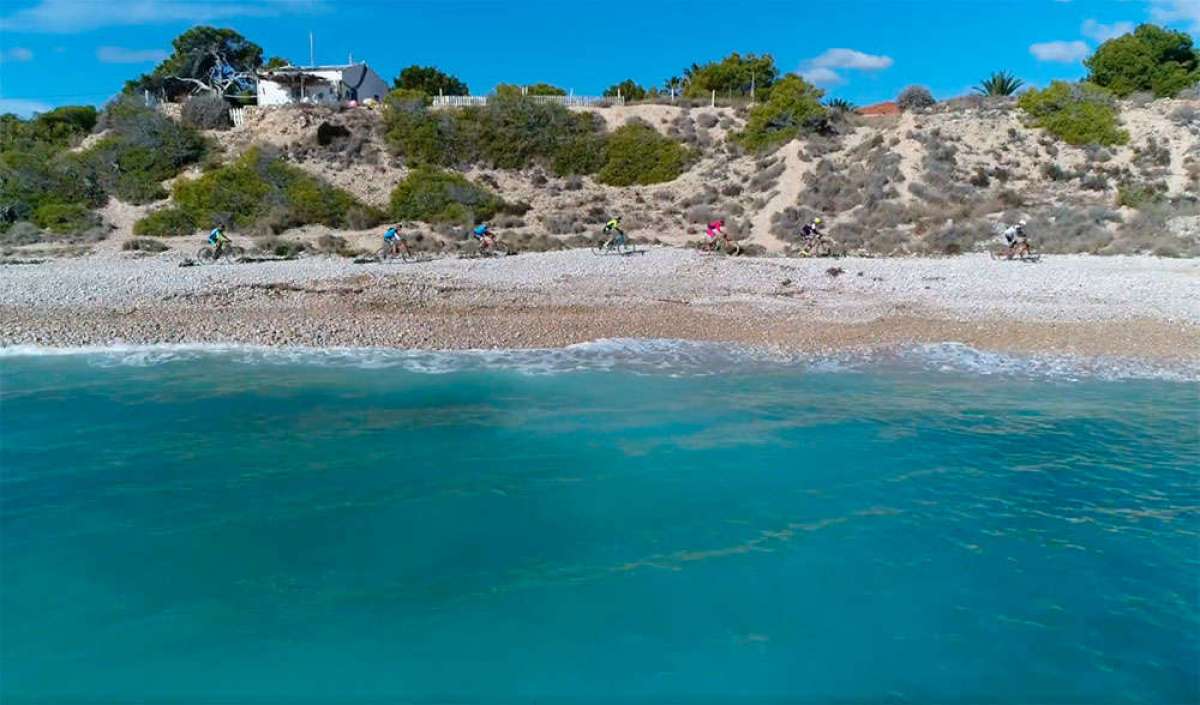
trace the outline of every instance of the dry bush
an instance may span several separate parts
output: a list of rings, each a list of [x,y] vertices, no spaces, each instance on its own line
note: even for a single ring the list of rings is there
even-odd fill
[[[710,113],[701,113],[696,120],[700,127],[707,129],[710,129],[718,125],[719,120],[715,114]]]
[[[203,94],[190,97],[182,105],[180,116],[181,123],[188,127],[205,130],[225,130],[232,127],[232,123],[229,113],[229,106],[224,99],[219,96],[210,94]]]
[[[785,170],[786,166],[782,160],[778,160],[764,170],[758,172],[749,180],[748,189],[753,192],[766,192],[774,188],[777,183],[779,178]]]
[[[993,238],[995,234],[992,224],[982,218],[964,221],[949,222],[925,236],[920,242],[920,250],[930,254],[954,255],[977,250],[980,243],[984,243]]]
[[[26,221],[19,221],[9,226],[7,230],[0,231],[0,245],[9,246],[17,246],[35,244],[45,241],[44,233],[33,223]]]
[[[1029,218],[1029,229],[1034,247],[1039,251],[1050,253],[1102,253],[1112,242],[1115,236],[1106,226],[1110,223],[1121,223],[1120,215],[1111,209],[1099,206],[1080,208],[1060,206],[1033,213]],[[1016,220],[1016,214],[1007,220]]]
[[[1200,112],[1193,106],[1189,104],[1179,105],[1169,116],[1173,123],[1181,127],[1190,128],[1200,126]]]
[[[1189,233],[1187,228],[1173,229],[1170,224],[1173,220],[1200,217],[1200,204],[1193,200],[1178,200],[1157,204],[1140,209],[1136,215],[1118,228],[1118,238],[1109,249],[1115,253],[1147,253],[1165,257],[1191,257],[1200,256],[1200,238],[1193,232]]]
[[[581,222],[575,212],[560,212],[541,216],[541,222],[549,233],[559,235],[566,235],[582,233],[587,231],[587,227]]]
[[[348,241],[342,237],[329,234],[325,234],[316,239],[315,250],[321,254],[341,256],[342,257],[354,257],[359,256],[363,252],[352,247]]]
[[[1159,141],[1151,135],[1143,146],[1135,147],[1133,151],[1134,155],[1133,163],[1147,176],[1152,176],[1161,174],[1164,168],[1170,167],[1171,161],[1171,155],[1169,147]]]
[[[259,237],[255,241],[254,252],[259,254],[272,255],[278,257],[290,258],[295,257],[307,249],[307,245],[299,241],[286,239],[274,236]]]
[[[122,250],[149,253],[159,253],[171,249],[160,240],[149,238],[134,238],[126,241],[122,244]]]

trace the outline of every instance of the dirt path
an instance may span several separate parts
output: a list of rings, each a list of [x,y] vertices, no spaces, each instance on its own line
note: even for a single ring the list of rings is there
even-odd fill
[[[799,142],[793,141],[783,148],[785,170],[779,177],[778,184],[773,196],[752,220],[751,233],[746,242],[763,246],[767,252],[782,252],[785,243],[772,235],[770,231],[773,216],[786,208],[795,204],[803,187],[804,177],[812,170],[812,163],[803,160],[800,156]]]
[[[920,174],[920,164],[923,148],[921,144],[908,136],[915,129],[915,116],[911,113],[904,113],[896,129],[896,135],[900,141],[893,149],[901,158],[899,169],[904,178],[904,184],[900,190],[901,202],[910,203],[914,197],[908,187],[917,181]]]

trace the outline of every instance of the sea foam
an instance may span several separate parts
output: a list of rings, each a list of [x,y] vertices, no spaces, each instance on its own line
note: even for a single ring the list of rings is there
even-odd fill
[[[65,347],[23,346],[0,347],[0,359],[65,356],[83,356],[96,366],[155,366],[219,356],[238,364],[307,365],[377,369],[396,368],[420,374],[443,374],[487,370],[533,375],[613,371],[684,376],[802,372],[817,374],[850,373],[885,369],[1069,381],[1077,379],[1152,379],[1186,382],[1200,381],[1200,363],[1187,361],[1153,361],[1134,358],[1056,354],[1017,354],[980,350],[961,343],[951,342],[822,353],[805,353],[724,343],[665,339],[607,338],[558,348],[433,350],[357,347],[281,347],[202,343]]]

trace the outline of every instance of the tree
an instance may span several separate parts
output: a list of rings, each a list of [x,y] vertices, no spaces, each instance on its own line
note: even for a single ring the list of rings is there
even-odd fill
[[[393,82],[393,88],[420,91],[429,96],[435,96],[441,94],[459,96],[469,95],[469,89],[466,83],[454,76],[443,72],[432,66],[426,66],[412,65],[402,70]]]
[[[553,85],[545,83],[538,83],[526,86],[526,94],[530,96],[563,96],[567,95],[567,91],[563,89]]]
[[[826,101],[824,105],[828,109],[833,112],[848,113],[854,112],[857,108],[852,102],[842,98],[831,98]]]
[[[1136,91],[1152,91],[1156,97],[1169,97],[1200,81],[1200,53],[1194,48],[1192,39],[1188,34],[1144,23],[1133,32],[1106,41],[1083,63],[1089,70],[1088,81],[1109,90],[1118,97],[1126,97]]]
[[[819,128],[826,116],[826,110],[820,102],[824,92],[797,75],[788,75],[775,85],[768,100],[752,109],[744,131],[739,135],[739,139],[751,149],[760,149],[793,139],[803,131]]]
[[[190,93],[213,92],[223,96],[239,94],[253,87],[253,72],[262,66],[262,48],[231,29],[197,26],[186,31],[172,41],[174,51],[151,72],[126,83],[125,90],[130,93],[148,89],[169,99]]]
[[[272,56],[263,64],[262,68],[265,70],[274,70],[283,68],[291,65],[291,63],[288,59],[278,56]]]
[[[994,72],[973,89],[977,93],[987,96],[1010,96],[1015,94],[1024,83],[1024,81],[1005,71]]]
[[[678,95],[681,93],[684,86],[684,79],[678,76],[672,76],[664,81],[664,92],[673,95]]]
[[[627,79],[606,89],[603,93],[604,96],[614,96],[621,95],[628,101],[637,101],[645,99],[647,92],[645,88],[631,79]]]
[[[772,56],[768,54],[760,56],[749,54],[744,57],[735,52],[718,62],[713,62],[700,66],[694,64],[684,71],[687,81],[683,92],[687,97],[700,98],[707,96],[715,90],[719,96],[749,96],[753,90],[757,98],[764,100],[769,98],[771,88],[779,78],[779,71]]]

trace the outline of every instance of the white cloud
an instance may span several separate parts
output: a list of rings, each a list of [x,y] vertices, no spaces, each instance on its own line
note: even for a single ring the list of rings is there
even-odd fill
[[[806,65],[813,68],[850,69],[869,71],[881,70],[891,67],[894,63],[891,57],[883,55],[874,55],[847,48],[832,48],[813,59],[807,61]]]
[[[1191,32],[1196,33],[1200,32],[1200,0],[1151,0],[1150,16],[1155,22],[1164,23],[1181,23],[1186,25]]]
[[[98,48],[96,52],[97,59],[103,63],[152,63],[161,61],[169,55],[166,51],[158,49],[138,50],[112,46],[104,46]]]
[[[117,7],[95,0],[40,0],[37,4],[0,18],[0,30],[28,32],[73,33],[113,26],[157,24],[173,22],[204,22],[235,17],[260,17],[307,11],[312,12],[324,9],[324,0],[242,0],[234,2],[225,2],[194,0],[127,0]]]
[[[1071,63],[1080,61],[1088,55],[1090,50],[1085,42],[1078,40],[1074,41],[1056,41],[1031,44],[1029,50],[1038,60],[1050,62]]]
[[[5,50],[0,50],[0,62],[27,62],[32,60],[34,55],[30,49],[21,47],[15,47]]]
[[[868,71],[877,71],[889,68],[894,63],[891,57],[883,55],[875,55],[847,48],[832,48],[813,58],[803,61],[797,73],[803,78],[817,85],[838,85],[846,83],[846,78],[839,72],[845,70]]]
[[[800,72],[799,75],[806,80],[814,84],[821,85],[839,85],[845,83],[846,80],[838,73],[831,68],[823,67],[814,67]]]
[[[0,98],[0,114],[13,113],[23,118],[31,117],[35,113],[47,112],[52,107],[39,101],[22,99],[14,99]]]
[[[1132,32],[1134,29],[1134,23],[1127,21],[1121,21],[1110,24],[1103,24],[1093,19],[1086,19],[1081,28],[1081,33],[1085,36],[1097,42],[1103,42],[1116,37]]]

